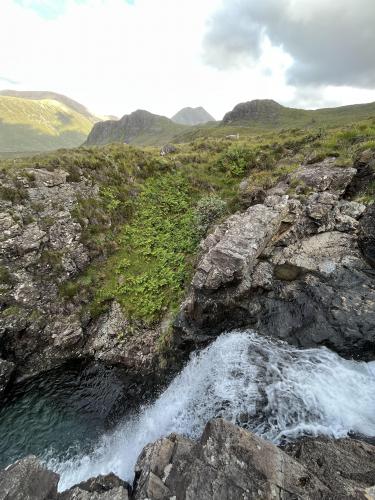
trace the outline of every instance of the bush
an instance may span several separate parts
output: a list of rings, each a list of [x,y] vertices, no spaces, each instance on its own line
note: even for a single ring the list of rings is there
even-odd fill
[[[254,153],[252,150],[240,145],[236,144],[228,148],[228,150],[220,156],[219,160],[219,164],[221,168],[230,173],[232,176],[237,177],[243,176],[247,171],[253,161],[254,163],[255,157]]]
[[[225,201],[215,195],[213,195],[204,197],[197,203],[195,215],[195,228],[198,238],[201,238],[205,236],[210,226],[222,216],[223,216],[227,209],[227,205]]]

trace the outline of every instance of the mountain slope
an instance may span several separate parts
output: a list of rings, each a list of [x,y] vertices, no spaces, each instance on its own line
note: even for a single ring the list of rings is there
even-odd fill
[[[307,110],[285,107],[272,100],[254,100],[249,102],[241,103],[235,106],[232,111],[225,114],[222,123],[226,125],[232,124],[237,125],[254,126],[268,128],[289,127],[297,127],[313,125],[339,125],[348,123],[352,121],[369,118],[375,115],[375,103],[363,104],[313,110]]]
[[[203,107],[190,108],[192,107],[185,107],[175,114],[171,119],[174,122],[179,124],[188,125],[192,126],[206,123],[210,121],[216,121]]]
[[[86,138],[97,118],[90,114],[85,107],[66,97],[57,94],[45,92],[24,92],[2,91],[0,95],[0,153],[46,151],[65,147],[69,148],[79,146]]]
[[[137,110],[129,115],[125,115],[118,121],[112,120],[96,123],[90,133],[85,144],[86,145],[101,145],[118,142],[141,145],[160,145],[173,139],[175,135],[186,130],[186,126],[174,123],[171,119],[142,110]]]

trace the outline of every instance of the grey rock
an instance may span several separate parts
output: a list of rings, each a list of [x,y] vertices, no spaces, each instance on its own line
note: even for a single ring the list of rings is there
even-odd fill
[[[60,494],[58,498],[61,500],[128,500],[129,498],[130,485],[113,474],[109,474],[104,476],[101,475],[83,482]]]
[[[359,246],[367,262],[375,269],[375,204],[368,207],[364,213],[362,219],[360,220],[359,235]]]
[[[34,456],[30,456],[16,462],[4,470],[0,471],[0,500],[52,500],[57,499],[57,487],[59,476],[45,468]]]
[[[135,488],[135,499],[165,500],[169,498],[203,500],[220,500],[290,498],[320,498],[329,493],[329,489],[300,463],[272,444],[268,443],[254,435],[218,418],[208,423],[200,440],[196,443],[175,435],[159,441],[143,452],[137,464],[138,478]],[[175,444],[172,450],[171,441]]]
[[[339,194],[343,194],[356,173],[356,169],[347,167],[336,166],[336,158],[327,158],[319,163],[300,166],[291,176],[291,179],[297,180],[307,186],[318,192],[328,191],[328,190]]]
[[[327,346],[344,356],[375,359],[375,284],[373,271],[368,267],[374,260],[374,209],[355,202],[342,199],[342,195],[355,170],[336,166],[333,158],[318,164],[301,167],[300,171],[316,190],[303,200],[268,192],[263,204],[253,206],[242,213],[237,213],[215,229],[201,244],[202,254],[187,298],[182,306],[175,324],[174,344],[182,349],[205,342],[225,330],[242,327],[250,327],[265,335],[274,336],[301,347]]]
[[[371,498],[370,491],[375,485],[375,447],[366,443],[349,439],[330,440],[325,438],[311,439],[306,438],[296,443],[288,445],[285,451],[296,459],[307,468],[326,485],[332,490],[330,498],[338,500],[344,499]]]

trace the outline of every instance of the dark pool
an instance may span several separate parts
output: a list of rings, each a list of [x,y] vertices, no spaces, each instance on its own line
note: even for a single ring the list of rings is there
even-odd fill
[[[100,435],[112,429],[121,418],[135,409],[135,401],[138,406],[147,399],[147,391],[139,381],[132,380],[123,370],[101,364],[90,364],[72,363],[29,380],[14,387],[0,406],[0,468],[28,454],[33,454],[45,458],[49,456],[69,458],[76,454],[89,451]]]

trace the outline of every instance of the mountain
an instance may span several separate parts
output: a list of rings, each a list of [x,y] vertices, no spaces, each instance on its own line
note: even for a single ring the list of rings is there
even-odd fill
[[[188,125],[192,126],[206,123],[212,121],[216,120],[202,107],[190,108],[192,107],[185,107],[175,114],[171,119],[174,122],[179,124]]]
[[[130,114],[124,116],[119,120],[109,120],[96,123],[92,129],[84,145],[101,145],[118,142],[141,145],[160,145],[173,139],[175,135],[186,130],[186,126],[175,123],[166,117],[153,114],[144,110],[138,110]]]
[[[222,123],[225,125],[238,125],[263,128],[302,127],[310,126],[341,125],[349,123],[356,120],[364,119],[375,116],[375,103],[363,104],[313,110],[307,110],[285,107],[273,100],[254,100],[247,102],[238,104],[229,112],[225,114]]]
[[[62,148],[69,148],[78,146],[84,142],[93,125],[99,119],[94,116],[81,104],[65,96],[48,91],[24,92],[6,90],[0,92],[0,153],[40,152]]]

